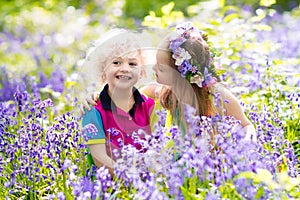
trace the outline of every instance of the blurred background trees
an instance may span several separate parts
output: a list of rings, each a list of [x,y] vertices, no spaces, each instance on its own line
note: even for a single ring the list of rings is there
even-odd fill
[[[150,1],[132,0],[126,0],[123,9],[125,17],[131,17],[139,19],[143,19],[149,12],[151,10],[155,12],[160,16],[162,15],[160,8],[164,5],[170,2],[170,0],[154,0]],[[299,0],[282,0],[272,1],[272,0],[267,2],[274,3],[271,7],[281,12],[284,11],[289,11],[298,6],[299,4]],[[222,2],[226,5],[231,5],[239,7],[247,6],[255,10],[261,6],[262,1],[258,0],[221,0],[218,2]],[[188,15],[187,8],[189,6],[201,2],[205,2],[205,0],[187,0],[183,1],[179,0],[174,0],[175,5],[174,10],[177,11],[182,11],[186,16]]]
[[[149,14],[149,11],[153,11],[160,16],[162,15],[160,8],[170,2],[170,0],[150,0],[152,1],[144,0],[61,0],[47,0],[43,1],[29,0],[2,0],[0,3],[0,27],[2,31],[4,25],[10,22],[7,18],[10,16],[20,15],[24,10],[30,10],[34,7],[39,7],[49,11],[47,12],[60,13],[65,12],[65,10],[68,6],[72,6],[76,9],[84,9],[87,14],[91,14],[97,16],[104,15],[119,17],[121,21],[126,22],[132,26],[138,22],[136,21],[142,21],[145,16]],[[272,6],[270,7],[280,12],[289,11],[298,6],[299,6],[299,0],[228,0],[218,0],[225,5],[231,5],[239,7],[247,6],[255,10],[261,6],[263,2],[267,2]],[[189,15],[187,8],[192,5],[206,1],[200,0],[187,0],[183,1],[179,0],[174,0],[175,5],[174,10],[183,12],[187,16]]]
[[[166,0],[49,0],[42,1],[30,0],[1,0],[0,5],[0,67],[6,70],[0,76],[0,89],[4,89],[3,83],[7,80],[28,74],[37,76],[37,80],[44,80],[61,71],[67,86],[72,82],[76,72],[80,71],[80,63],[85,56],[86,51],[93,41],[109,28],[116,27],[123,27],[135,29],[151,28],[158,28],[163,29],[180,21],[189,20],[196,22],[197,26],[208,33],[213,41],[222,49],[224,57],[223,64],[228,65],[229,59],[233,62],[239,60],[242,52],[248,49],[259,50],[261,54],[282,57],[294,57],[298,54],[299,38],[292,35],[297,32],[298,22],[295,18],[300,15],[299,0],[212,0],[208,1],[190,0],[176,0],[172,1]],[[290,61],[294,64],[298,62],[290,59],[288,61],[283,59],[279,63],[291,66]],[[275,15],[286,11],[290,15]],[[265,37],[271,29],[273,34]],[[272,41],[264,41],[272,38]],[[293,41],[288,40],[295,37]],[[260,23],[263,19],[265,23]]]
[[[267,54],[272,50],[279,49],[278,45],[259,45],[251,32],[270,31],[270,26],[259,24],[260,20],[276,17],[275,13],[281,13],[285,11],[291,13],[290,17],[300,16],[299,9],[292,9],[299,7],[299,0],[214,0],[207,1],[191,0],[176,0],[172,1],[166,0],[49,0],[42,1],[30,0],[1,0],[0,5],[0,67],[5,68],[6,72],[0,75],[0,82],[26,74],[38,75],[38,79],[43,80],[62,70],[69,75],[79,70],[80,63],[92,41],[96,39],[109,28],[116,27],[123,27],[135,29],[152,28],[158,28],[163,29],[177,22],[189,19],[198,23],[197,25],[208,33],[216,43],[221,45],[223,51],[228,52],[228,58],[233,60],[240,59],[237,55],[245,46],[245,41],[253,46],[255,44],[260,47],[260,51]],[[276,23],[289,30],[297,27],[292,20],[286,19],[282,16]],[[289,43],[289,47],[280,49],[287,51],[276,55],[288,55],[287,49],[297,53],[298,43],[294,41]],[[291,38],[291,35],[286,36],[278,33],[273,41],[284,43],[287,38]],[[249,22],[249,24],[233,33],[228,27],[242,26]],[[286,34],[292,34],[296,31],[285,31]],[[227,39],[229,31],[234,36]],[[224,42],[222,38],[226,38],[228,43]],[[253,21],[258,23],[253,26]]]

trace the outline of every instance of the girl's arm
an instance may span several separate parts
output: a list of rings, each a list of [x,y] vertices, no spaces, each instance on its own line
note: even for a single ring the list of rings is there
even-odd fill
[[[104,165],[108,168],[111,174],[113,174],[113,166],[114,162],[106,153],[106,148],[105,144],[90,144],[92,145],[88,145],[90,149],[91,154],[93,158],[94,162],[98,168]]]
[[[224,113],[228,116],[233,116],[235,119],[240,121],[242,126],[246,133],[245,139],[256,141],[257,139],[256,133],[255,129],[253,125],[246,116],[243,110],[241,105],[240,105],[239,101],[227,88],[220,86],[221,87],[217,87],[216,92],[220,94],[223,100],[224,101],[226,113]]]
[[[89,111],[89,109],[90,111],[92,106],[96,105],[96,103],[99,98],[99,93],[97,92],[93,92],[95,93],[88,94],[83,100],[79,106],[81,116],[82,115],[86,114],[85,113],[85,109]]]
[[[150,98],[155,99],[153,100],[157,100],[159,97],[159,93],[162,87],[163,86],[157,83],[151,83],[149,84],[144,86],[139,89],[139,91],[143,94],[144,94]]]

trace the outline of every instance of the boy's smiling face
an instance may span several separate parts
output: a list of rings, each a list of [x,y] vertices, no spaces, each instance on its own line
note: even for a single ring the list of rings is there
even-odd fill
[[[127,55],[115,57],[108,64],[107,62],[107,67],[104,72],[105,78],[110,87],[111,87],[115,89],[125,89],[132,88],[137,82],[140,79],[141,75],[141,70],[142,60],[138,52],[134,53],[134,52]]]

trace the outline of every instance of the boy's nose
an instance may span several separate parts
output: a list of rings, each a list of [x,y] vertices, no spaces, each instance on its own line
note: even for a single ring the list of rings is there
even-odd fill
[[[129,65],[130,64],[123,64],[120,66],[120,70],[126,72],[132,71],[131,70],[131,69]]]

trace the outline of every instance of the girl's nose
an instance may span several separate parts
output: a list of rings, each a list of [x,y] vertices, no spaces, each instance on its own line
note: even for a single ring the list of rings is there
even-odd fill
[[[154,66],[153,64],[152,70],[155,71],[156,71],[157,67],[157,64],[155,64]]]

